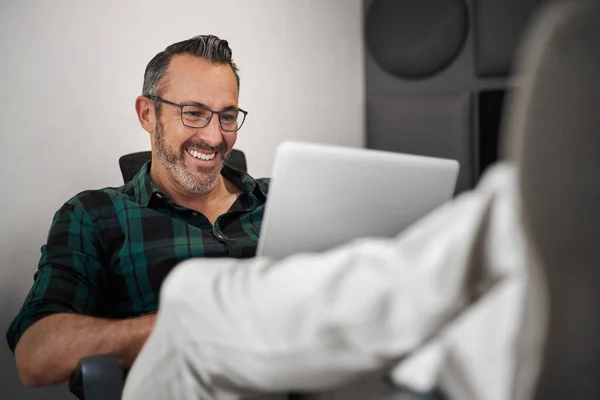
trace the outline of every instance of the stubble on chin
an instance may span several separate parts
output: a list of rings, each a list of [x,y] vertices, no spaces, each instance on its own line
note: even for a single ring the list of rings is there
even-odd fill
[[[155,133],[154,147],[155,147],[158,161],[162,164],[172,180],[181,186],[186,190],[193,193],[206,193],[213,189],[217,183],[223,167],[230,153],[225,151],[220,151],[221,157],[220,162],[216,165],[212,167],[208,167],[197,165],[190,168],[195,168],[195,171],[190,171],[186,161],[187,156],[184,149],[185,145],[180,148],[178,153],[171,151],[164,136],[164,128],[160,121],[157,121]]]

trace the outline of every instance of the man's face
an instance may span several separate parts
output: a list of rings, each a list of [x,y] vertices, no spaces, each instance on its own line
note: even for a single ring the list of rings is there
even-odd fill
[[[223,132],[220,127],[218,115],[214,114],[209,124],[203,128],[191,128],[183,125],[181,118],[181,108],[162,103],[160,115],[157,115],[152,141],[153,150],[157,160],[176,184],[193,193],[206,193],[215,187],[225,160],[237,138],[237,132]],[[238,107],[238,89],[234,73],[229,65],[216,65],[200,58],[189,55],[176,55],[172,59],[167,72],[165,90],[160,94],[163,99],[180,104],[190,104],[199,103],[212,110],[220,111],[229,107]]]

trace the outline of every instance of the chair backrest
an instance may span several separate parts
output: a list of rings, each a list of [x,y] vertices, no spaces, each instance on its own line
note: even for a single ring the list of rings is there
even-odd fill
[[[125,183],[129,182],[139,171],[142,166],[147,162],[151,160],[151,151],[143,151],[139,152],[127,154],[120,157],[119,162],[120,169]],[[245,154],[241,150],[233,149],[226,162],[228,165],[240,170],[247,172],[247,166]]]
[[[548,322],[541,367],[534,398],[539,400],[568,399],[600,399],[600,70],[600,5],[596,1],[572,1],[553,3],[540,17],[523,48],[520,87],[511,108],[512,113],[507,134],[512,137],[512,156],[518,163],[522,216],[527,234],[540,258],[546,282],[548,302]]]

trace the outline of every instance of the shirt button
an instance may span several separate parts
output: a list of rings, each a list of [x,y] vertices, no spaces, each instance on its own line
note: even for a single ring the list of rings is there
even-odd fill
[[[162,199],[163,197],[160,193],[156,193],[156,197],[159,199]]]

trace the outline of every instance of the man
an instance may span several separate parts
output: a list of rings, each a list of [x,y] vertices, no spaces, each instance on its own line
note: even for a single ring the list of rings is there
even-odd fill
[[[188,260],[174,270],[165,283],[156,327],[128,376],[123,399],[245,399],[265,393],[327,391],[373,373],[388,377],[395,383],[426,391],[438,386],[452,400],[599,399],[600,349],[598,345],[600,286],[600,179],[600,115],[597,110],[600,99],[600,8],[596,1],[552,3],[525,48],[519,95],[511,101],[512,114],[507,125],[516,144],[510,157],[486,173],[478,187],[447,204],[394,239],[362,239],[322,254],[300,254],[277,262],[260,258],[249,260]],[[339,399],[382,399],[374,394],[335,393]]]
[[[148,64],[144,75],[143,94],[136,99],[135,108],[141,125],[151,136],[152,160],[128,183],[121,187],[85,191],[68,200],[55,215],[31,290],[7,334],[8,344],[14,351],[19,374],[24,384],[33,386],[57,384],[68,379],[83,356],[108,353],[121,355],[125,368],[131,365],[154,326],[161,283],[176,263],[191,257],[231,257],[242,258],[254,256],[268,187],[268,180],[258,180],[224,164],[247,114],[238,107],[239,77],[228,42],[207,34],[174,44],[155,56]]]

